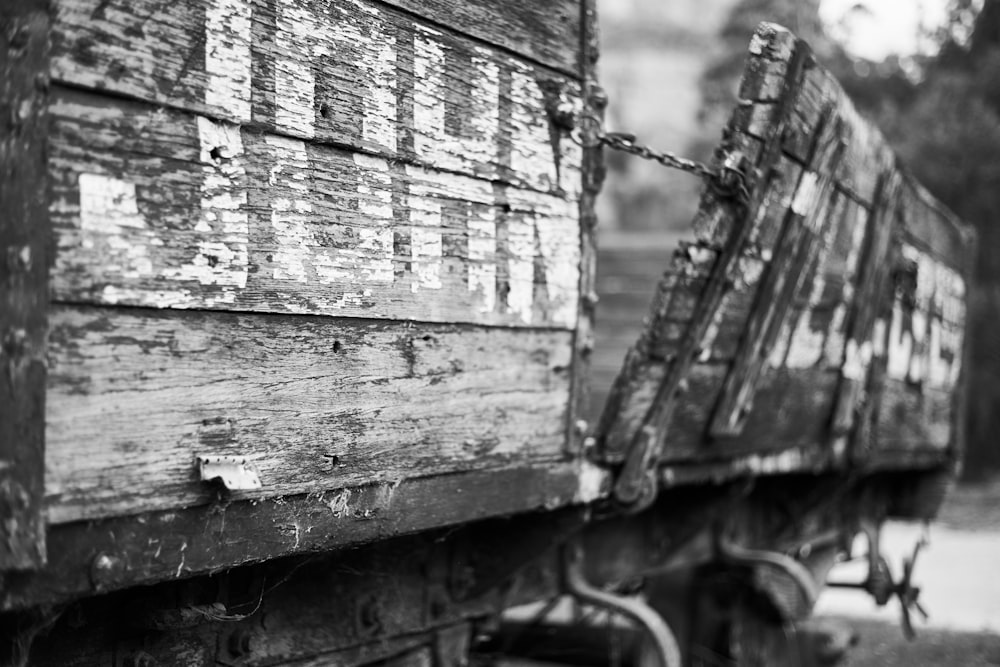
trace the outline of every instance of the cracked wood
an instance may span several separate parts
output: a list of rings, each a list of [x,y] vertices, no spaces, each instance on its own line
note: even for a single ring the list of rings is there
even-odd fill
[[[569,393],[570,333],[355,321],[217,313],[57,307],[51,317],[46,496],[49,520],[55,523],[202,504],[211,501],[218,491],[197,478],[196,455],[234,455],[254,462],[262,483],[261,490],[232,493],[233,498],[247,499],[336,490],[378,481],[390,485],[408,478],[501,467],[516,462],[556,461],[563,453]]]

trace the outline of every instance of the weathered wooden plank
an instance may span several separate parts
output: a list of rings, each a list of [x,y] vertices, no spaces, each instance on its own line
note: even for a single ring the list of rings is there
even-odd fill
[[[931,254],[944,267],[965,267],[970,239],[969,229],[930,195],[922,186],[911,179],[907,179],[901,201],[900,217],[909,243]]]
[[[54,194],[51,208],[57,251],[52,279],[52,297],[63,302],[317,314],[561,328],[574,328],[577,318],[580,255],[579,214],[575,200],[283,137],[257,133],[193,115],[61,89],[53,95],[50,166]]]
[[[526,2],[487,10],[479,3],[465,3],[435,27],[377,3],[342,0],[191,0],[163,6],[158,0],[60,0],[55,29],[54,75],[57,81],[98,90],[105,90],[238,124],[252,124],[272,133],[341,145],[431,167],[497,179],[542,190],[579,189],[580,148],[552,128],[550,114],[559,103],[579,106],[578,71],[568,78],[456,34],[446,25],[466,25],[468,14],[510,18],[480,29],[485,32],[530,15],[552,12],[550,19],[533,25],[543,33],[576,4],[569,0],[542,8]],[[441,10],[430,5],[421,13],[437,15]],[[575,40],[569,53],[575,56],[580,44]]]
[[[489,0],[477,0],[457,4],[444,0],[384,0],[389,4],[406,9],[430,20],[515,52],[525,57],[574,75],[579,72],[579,61],[587,55],[580,53],[581,34],[586,30],[581,8],[587,0],[559,0],[555,2],[538,3],[534,0],[514,0],[498,4]]]
[[[808,269],[813,263],[822,238],[829,227],[839,225],[843,207],[836,206],[837,197],[832,176],[842,153],[842,145],[839,140],[839,125],[834,115],[827,113],[824,127],[809,155],[810,169],[803,171],[790,207],[787,211],[777,245],[764,273],[755,304],[734,363],[725,382],[716,407],[710,430],[712,437],[738,436],[753,405],[756,386],[774,350],[774,346],[785,320],[792,299],[809,273]]]
[[[258,562],[295,554],[318,553],[438,527],[472,522],[483,518],[565,506],[593,500],[593,466],[560,462],[517,465],[432,477],[405,479],[394,487],[390,481],[356,487],[336,511],[329,506],[336,494],[309,494],[252,501],[219,502],[179,511],[172,510],[52,526],[50,534],[51,559],[47,568],[32,574],[11,574],[0,593],[0,610],[18,609],[126,587],[218,571],[243,563]]]
[[[964,326],[964,284],[959,273],[969,244],[963,225],[924,192],[900,167],[878,131],[860,118],[833,78],[819,67],[803,45],[777,26],[762,25],[753,39],[739,107],[733,113],[720,153],[728,160],[742,159],[751,197],[745,208],[729,206],[721,194],[706,188],[695,222],[699,243],[683,249],[658,287],[638,341],[629,353],[604,412],[599,441],[607,460],[621,462],[639,433],[650,426],[666,445],[662,459],[685,464],[740,455],[755,466],[754,451],[769,450],[769,467],[784,446],[796,450],[779,462],[783,472],[846,461],[854,443],[879,440],[879,388],[882,382],[903,383],[909,393],[891,398],[922,424],[910,428],[915,447],[934,447],[939,461],[943,442],[955,440],[943,429],[956,414],[934,396],[956,392],[961,363],[961,331]],[[886,281],[893,271],[888,249],[895,245],[909,267],[910,295]],[[719,405],[710,433],[729,436],[723,448],[708,448],[700,403]],[[886,207],[876,187],[880,174],[889,174],[900,183],[901,203]],[[924,413],[909,404],[923,395],[938,406]],[[721,375],[732,361],[725,383],[704,380]],[[866,371],[870,362],[887,366],[881,373]],[[839,381],[842,395],[834,411],[833,392]],[[767,429],[786,430],[769,438]]]
[[[34,568],[44,564],[46,557],[43,508],[45,379],[45,353],[49,226],[47,216],[47,156],[46,147],[50,17],[46,1],[16,0],[0,5],[0,156],[0,287],[0,527],[0,570]]]
[[[731,282],[731,272],[737,263],[752,229],[751,225],[733,223],[737,220],[753,219],[754,213],[759,210],[766,196],[760,188],[753,188],[749,202],[724,201],[709,195],[705,205],[721,207],[725,212],[721,217],[733,219],[731,223],[720,222],[713,226],[734,230],[727,237],[698,304],[698,314],[687,328],[678,349],[655,393],[641,392],[631,396],[626,388],[632,383],[627,376],[638,372],[645,360],[648,341],[645,334],[627,358],[620,379],[613,388],[603,414],[598,438],[604,455],[611,460],[621,460],[644,426],[649,425],[656,434],[656,449],[662,448],[677,392],[691,365],[701,353],[703,340],[715,321],[718,307]],[[768,27],[760,29],[750,49],[770,55],[786,51],[789,59],[784,86],[788,92],[770,114],[774,121],[770,128],[763,134],[759,152],[755,151],[755,161],[749,163],[750,155],[744,155],[751,173],[769,173],[781,156],[781,138],[783,129],[793,110],[794,91],[800,84],[809,55],[808,47],[783,30]],[[739,151],[744,144],[738,140],[739,135],[753,134],[747,130],[747,120],[737,109],[731,123],[731,135],[738,139],[728,148]],[[640,421],[620,419],[620,415],[645,413]],[[658,307],[658,300],[654,297],[654,313]]]
[[[52,312],[47,418],[46,490],[49,521],[57,523],[208,503],[219,489],[198,479],[195,457],[220,455],[244,457],[256,467],[262,487],[233,493],[236,498],[258,498],[310,492],[315,494],[379,481],[389,496],[403,479],[475,469],[495,468],[514,462],[559,460],[566,440],[571,333],[494,329],[218,313],[60,307]],[[351,495],[327,495],[326,508],[334,513]]]
[[[697,460],[723,460],[752,452],[779,452],[789,449],[824,449],[828,441],[828,420],[832,405],[832,391],[837,379],[836,373],[825,369],[770,369],[765,380],[758,385],[753,408],[746,416],[740,437],[726,442],[725,447],[705,448],[705,434],[710,424],[713,402],[720,395],[727,373],[726,365],[696,364],[688,377],[685,391],[679,397],[670,428],[671,438],[663,456],[663,461],[674,462]]]
[[[872,359],[878,360],[885,346],[877,347],[880,335],[876,330],[880,315],[884,315],[886,304],[891,298],[889,294],[893,250],[892,242],[898,239],[898,218],[896,214],[901,181],[896,174],[886,173],[877,191],[865,234],[864,256],[858,274],[857,300],[851,305],[840,378],[831,426],[833,433],[840,436],[847,435],[855,425],[855,417],[862,391],[870,382]]]
[[[592,354],[595,347],[595,312],[598,300],[597,287],[597,202],[606,172],[603,157],[603,148],[597,138],[608,97],[598,82],[599,38],[597,4],[596,0],[581,0],[580,71],[584,96],[584,113],[599,121],[580,128],[582,143],[587,146],[582,155],[579,206],[579,262],[578,311],[575,324],[571,373],[571,403],[568,416],[571,430],[566,453],[572,456],[582,454],[592,432],[591,390],[593,386],[591,371]]]

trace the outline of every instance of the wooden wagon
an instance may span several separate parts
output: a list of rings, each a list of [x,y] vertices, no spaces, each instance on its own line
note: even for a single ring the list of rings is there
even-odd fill
[[[892,516],[929,517],[961,449],[961,367],[969,232],[901,170],[880,136],[857,116],[837,85],[790,33],[766,24],[754,35],[740,97],[713,171],[728,188],[706,187],[692,243],[668,267],[602,416],[585,409],[595,303],[594,203],[602,177],[604,95],[597,84],[595,18],[591,0],[445,3],[404,0],[12,0],[0,8],[0,203],[2,371],[0,386],[0,600],[5,660],[35,664],[458,665],[521,651],[501,611],[566,593],[639,619],[668,663],[677,659],[666,618],[689,665],[694,645],[766,644],[771,619],[805,618],[828,568],[856,532]],[[644,577],[655,612],[621,592]],[[877,561],[868,585],[877,595],[908,594],[907,583],[881,588]]]

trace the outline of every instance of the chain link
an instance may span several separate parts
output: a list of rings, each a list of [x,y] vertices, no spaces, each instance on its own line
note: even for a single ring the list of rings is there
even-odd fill
[[[720,168],[716,169],[697,161],[681,157],[672,152],[657,150],[637,142],[634,135],[623,133],[605,133],[601,131],[599,121],[590,119],[595,125],[593,134],[594,142],[590,146],[603,146],[648,160],[654,161],[665,167],[692,173],[707,181],[715,192],[725,197],[732,198],[743,204],[749,204],[750,194],[742,154],[736,153],[727,156]]]
[[[636,142],[634,135],[623,133],[607,133],[597,135],[597,142],[612,149],[627,153],[643,159],[655,161],[668,168],[676,169],[688,172],[710,180],[717,180],[720,176],[720,172],[702,163],[682,157],[667,151],[660,151]]]

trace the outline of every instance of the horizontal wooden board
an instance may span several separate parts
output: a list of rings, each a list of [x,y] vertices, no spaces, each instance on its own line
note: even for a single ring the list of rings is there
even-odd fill
[[[414,21],[413,16],[367,0],[194,0],[165,5],[158,0],[59,0],[54,32],[54,79],[68,84],[120,94],[238,124],[249,124],[275,134],[342,145],[396,159],[546,190],[579,190],[580,147],[561,136],[551,124],[551,114],[560,104],[579,109],[580,88],[577,81],[457,34],[447,26],[490,18],[478,32],[498,31],[507,24],[512,40],[550,42],[570,36],[563,30],[574,3],[569,0],[538,6],[524,0],[513,4],[462,3],[444,16],[432,3],[422,12],[442,19],[443,25]],[[578,8],[568,31],[578,35]],[[527,27],[542,35],[523,35]]]
[[[505,48],[570,74],[575,74],[579,70],[582,11],[582,0],[559,0],[540,3],[535,0],[508,0],[500,4],[489,0],[477,0],[454,3],[447,0],[384,0],[389,4],[406,9],[432,21]]]
[[[48,518],[55,523],[203,504],[215,498],[220,488],[198,480],[195,456],[220,455],[245,457],[258,469],[261,489],[234,493],[236,498],[258,498],[300,493],[321,493],[378,482],[389,495],[403,479],[561,458],[566,435],[571,336],[570,332],[497,329],[220,313],[56,307],[51,318],[46,471]],[[349,494],[328,493],[323,502],[335,513]]]
[[[571,199],[270,134],[261,134],[190,114],[68,90],[53,94],[50,167],[56,252],[51,285],[54,300],[78,303],[318,314],[572,329],[577,319],[580,243],[578,203]]]
[[[394,536],[517,513],[547,510],[593,500],[593,467],[571,462],[521,464],[426,478],[408,478],[395,485],[388,480],[354,489],[337,511],[331,510],[330,501],[343,495],[308,494],[255,501],[221,501],[180,512],[172,510],[51,526],[49,534],[52,557],[47,568],[32,574],[10,574],[0,592],[0,610],[24,608],[159,581],[189,577],[230,568],[238,564],[264,561],[294,554],[325,553],[347,546],[388,539]]]

